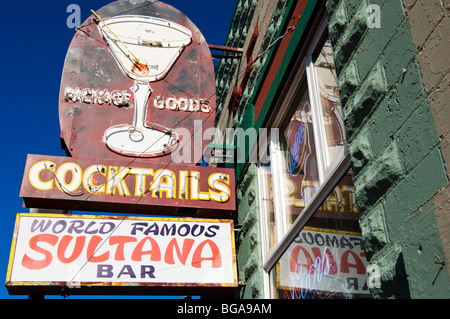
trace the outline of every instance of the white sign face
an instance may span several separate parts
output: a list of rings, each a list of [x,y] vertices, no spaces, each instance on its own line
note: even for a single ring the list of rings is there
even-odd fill
[[[80,285],[99,285],[170,286],[205,286],[236,287],[237,283],[233,224],[231,220],[213,220],[176,218],[154,218],[89,216],[37,214],[18,214],[7,277],[7,285],[59,285],[73,287]]]
[[[366,259],[361,236],[356,234],[349,233],[327,232],[323,229],[320,231],[311,230],[314,228],[305,227],[290,246],[281,259],[280,266],[280,274],[279,285],[292,292],[292,297],[299,298],[303,298],[307,295],[316,291],[340,293],[365,294],[370,294],[369,290],[366,283],[367,278],[366,263]]]

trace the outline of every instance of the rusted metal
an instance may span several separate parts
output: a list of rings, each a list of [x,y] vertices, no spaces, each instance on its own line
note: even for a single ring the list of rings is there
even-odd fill
[[[226,46],[216,45],[208,44],[209,48],[212,50],[218,50],[228,52],[240,53],[241,54],[243,53],[243,49],[239,48]]]
[[[37,155],[28,155],[20,195],[23,199],[25,207],[51,209],[109,212],[127,213],[125,212],[174,216],[186,214],[212,218],[229,218],[235,208],[235,178],[233,169],[205,167],[189,165],[166,164],[141,160],[125,161],[127,160],[76,159],[64,157]]]
[[[224,59],[232,58],[236,58],[240,59],[242,57],[243,53],[243,49],[239,48],[232,47],[226,46],[214,45],[208,44],[208,46],[211,50],[215,50],[223,52],[228,52],[232,54],[225,54],[211,53],[213,58],[226,58]]]
[[[62,144],[68,154],[75,158],[98,158],[121,159],[125,156],[135,158],[148,157],[163,163],[171,162],[171,151],[187,142],[199,147],[191,147],[192,156],[191,163],[196,164],[201,162],[203,151],[210,139],[211,130],[214,126],[216,104],[214,67],[210,50],[202,34],[189,18],[171,6],[159,1],[144,6],[128,1],[116,1],[96,11],[98,15],[104,21],[135,55],[140,55],[137,49],[170,50],[160,39],[147,38],[125,39],[120,28],[114,29],[111,21],[121,23],[120,18],[132,22],[134,17],[143,21],[152,19],[157,24],[164,20],[168,27],[177,25],[190,31],[192,38],[189,44],[180,47],[181,52],[162,77],[143,86],[139,80],[139,86],[122,68],[114,52],[114,41],[108,39],[107,31],[102,30],[103,24],[93,15],[85,21],[74,36],[67,53],[62,75],[59,102],[59,113]],[[144,67],[133,65],[134,75],[146,71],[155,72],[162,67],[137,56]],[[159,132],[153,141],[135,150],[129,148],[138,140],[143,140],[150,131]],[[159,149],[147,151],[157,140],[161,141]],[[209,102],[208,107],[196,107],[202,99]],[[122,141],[129,136],[130,142],[121,150]],[[159,100],[173,99],[169,105],[160,104]],[[110,140],[120,135],[125,136],[120,142]],[[182,135],[176,130],[186,130],[190,133]],[[202,128],[198,131],[195,123],[202,123]],[[172,138],[164,132],[168,130],[173,132]],[[130,45],[130,40],[139,42],[134,46]],[[194,132],[202,138],[194,140]],[[144,30],[142,34],[154,34]],[[138,106],[143,106],[143,110],[137,110]],[[138,24],[131,24],[132,29]],[[138,124],[134,123],[137,116]]]

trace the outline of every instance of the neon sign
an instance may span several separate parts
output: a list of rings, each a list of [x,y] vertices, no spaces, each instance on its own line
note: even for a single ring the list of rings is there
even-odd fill
[[[171,163],[171,153],[181,146],[185,137],[177,134],[177,129],[183,129],[193,136],[195,131],[194,121],[201,121],[205,131],[214,127],[216,103],[214,65],[210,50],[202,34],[189,18],[171,6],[159,1],[143,6],[135,2],[116,1],[96,11],[78,28],[67,52],[61,80],[59,100],[59,114],[62,140],[67,153],[76,158],[96,158],[119,159],[126,157],[155,159],[159,162]],[[193,165],[201,162],[204,150],[210,141],[209,137],[197,142],[199,147],[190,149]],[[109,105],[118,107],[95,107]]]
[[[235,208],[234,181],[234,169],[214,168],[195,166],[164,165],[142,161],[135,161],[132,166],[127,162],[78,159],[38,155],[29,155],[27,162],[21,190],[21,194],[27,207],[50,208],[54,205],[66,207],[76,206],[78,210],[88,210],[103,209],[107,211],[126,212],[129,208],[136,212],[148,211],[149,206],[166,206],[160,211],[176,212],[179,206],[202,208],[208,210],[217,210],[216,215],[222,213],[226,215]]]

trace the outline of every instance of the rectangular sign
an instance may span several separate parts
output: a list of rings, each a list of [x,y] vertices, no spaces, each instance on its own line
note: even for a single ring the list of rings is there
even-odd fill
[[[24,200],[25,207],[37,208],[126,213],[139,213],[163,215],[185,215],[192,213],[202,217],[231,218],[231,212],[235,209],[235,178],[233,169],[204,167],[192,165],[165,164],[152,161],[138,160],[122,161],[97,159],[99,160],[37,155],[28,155],[20,195]]]
[[[41,288],[47,295],[53,292],[69,294],[88,294],[96,288],[105,288],[109,295],[116,288],[124,288],[134,289],[133,293],[147,292],[153,288],[202,287],[237,287],[237,280],[233,221],[229,220],[170,218],[121,217],[101,216],[42,214],[19,214],[17,218],[8,269],[6,286],[11,294],[29,294],[30,288]]]
[[[360,234],[330,230],[305,227],[299,234],[280,260],[279,268],[280,274],[278,281],[280,287],[292,293],[288,298],[303,298],[308,294],[316,292],[323,292],[361,294],[370,294],[367,284],[366,258],[363,243]]]

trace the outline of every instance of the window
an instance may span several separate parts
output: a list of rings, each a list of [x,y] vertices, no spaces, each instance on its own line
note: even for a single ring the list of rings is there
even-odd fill
[[[352,183],[351,170],[348,170],[334,188],[307,221],[303,228],[296,233],[294,238],[270,271],[271,284],[271,297],[280,299],[345,298],[367,298],[371,296],[367,285],[366,258],[358,223],[358,208],[354,199],[354,188]]]
[[[267,147],[271,156],[269,164],[259,165],[259,176],[262,228],[264,242],[263,261],[267,276],[267,297],[278,298],[312,298],[369,296],[366,284],[366,261],[358,224],[358,208],[355,200],[341,104],[339,96],[331,43],[328,37],[327,21],[324,21],[308,52],[298,63],[299,67],[292,79],[272,123],[271,135]]]

